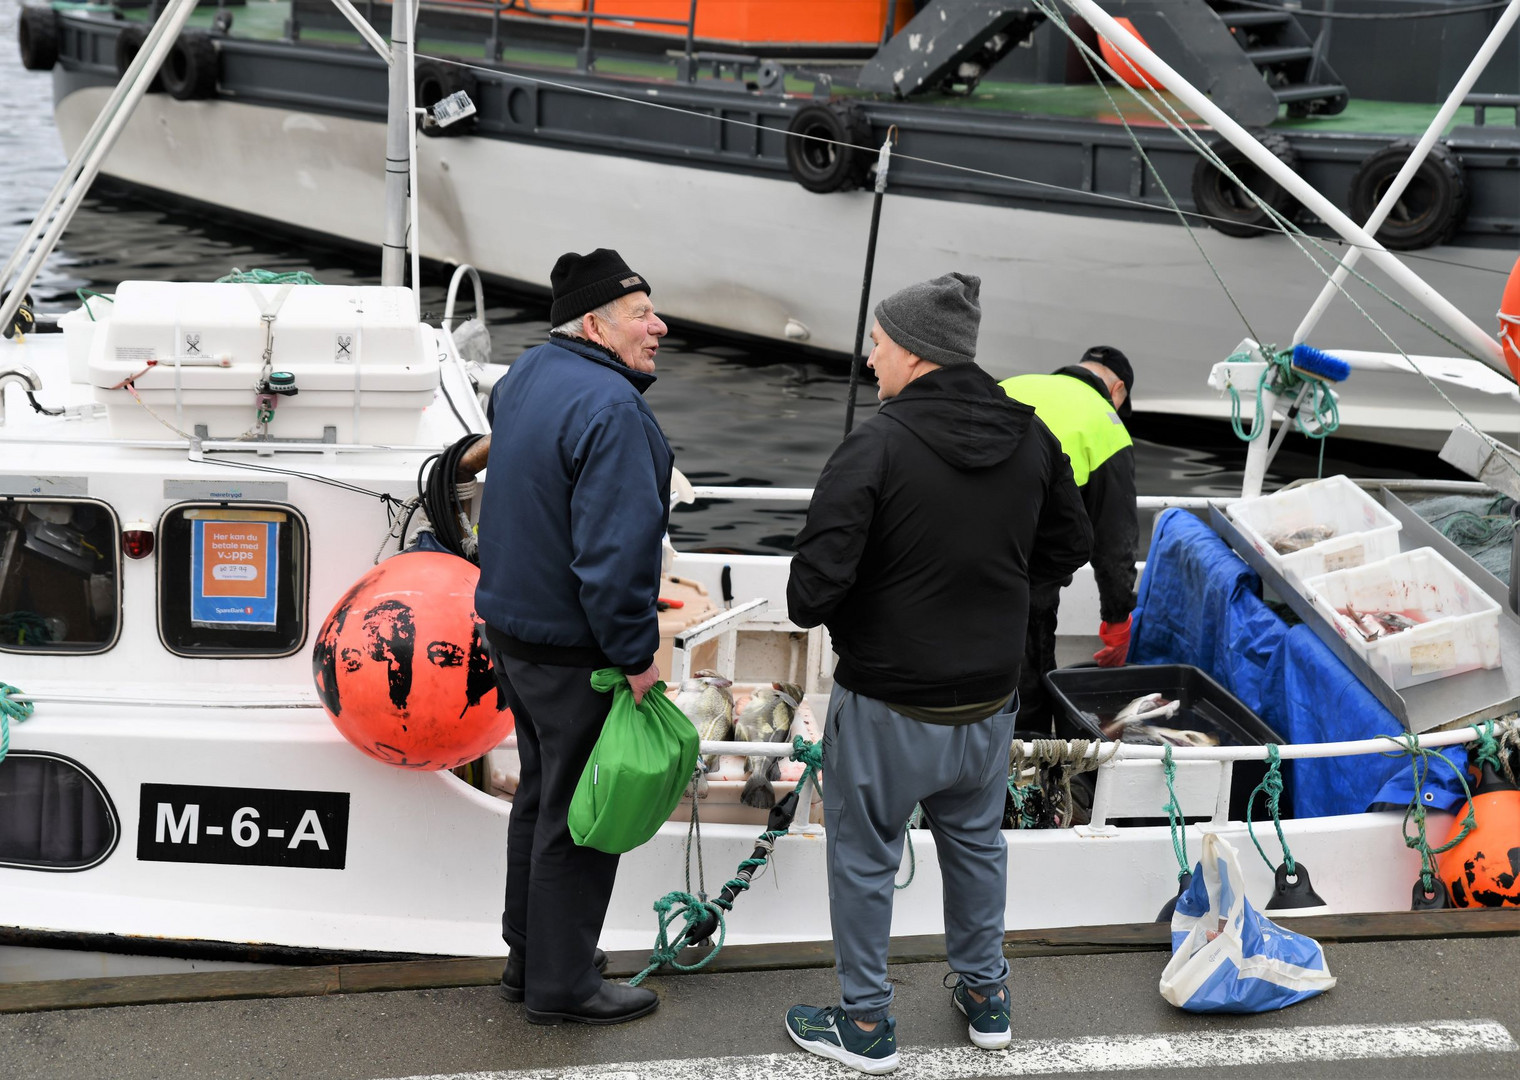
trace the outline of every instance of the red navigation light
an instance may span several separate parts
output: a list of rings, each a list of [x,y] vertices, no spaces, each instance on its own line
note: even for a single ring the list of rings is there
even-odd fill
[[[154,534],[150,524],[141,520],[130,523],[122,533],[122,548],[125,555],[132,559],[142,559],[151,555],[154,548]]]

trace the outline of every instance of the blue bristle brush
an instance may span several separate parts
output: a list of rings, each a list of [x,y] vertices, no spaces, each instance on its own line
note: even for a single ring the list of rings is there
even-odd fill
[[[1342,382],[1350,375],[1351,367],[1347,362],[1308,345],[1298,344],[1293,347],[1290,365],[1298,374],[1324,381]]]

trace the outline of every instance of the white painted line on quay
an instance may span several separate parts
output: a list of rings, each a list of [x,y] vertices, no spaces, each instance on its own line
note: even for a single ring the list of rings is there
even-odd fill
[[[1217,1068],[1363,1059],[1430,1058],[1483,1053],[1513,1053],[1520,1048],[1505,1026],[1494,1020],[1451,1020],[1403,1024],[1306,1026],[1285,1028],[1088,1037],[1066,1040],[1017,1040],[1004,1051],[987,1051],[968,1046],[902,1049],[900,1068],[891,1075],[901,1080],[971,1080],[975,1078],[1156,1069]],[[762,1080],[859,1078],[861,1074],[800,1051],[784,1053],[627,1062],[539,1069],[439,1074],[411,1077],[405,1080],[672,1080]]]

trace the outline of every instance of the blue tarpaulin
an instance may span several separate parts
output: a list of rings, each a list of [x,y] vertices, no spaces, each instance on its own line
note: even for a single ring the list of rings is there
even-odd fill
[[[1129,658],[1131,664],[1190,663],[1206,672],[1247,706],[1288,744],[1356,740],[1403,733],[1403,726],[1306,625],[1289,627],[1261,600],[1261,578],[1205,523],[1187,511],[1171,508],[1157,518],[1138,595]],[[1408,758],[1398,752],[1394,755],[1294,760],[1291,809],[1297,818],[1357,813],[1378,805],[1402,809],[1414,794]],[[1428,808],[1454,811],[1465,798],[1454,771],[1437,766],[1428,775],[1422,799]],[[1460,769],[1465,763],[1465,751],[1458,746],[1445,754]]]

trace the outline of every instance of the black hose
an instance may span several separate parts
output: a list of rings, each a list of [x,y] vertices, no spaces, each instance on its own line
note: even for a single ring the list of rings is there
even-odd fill
[[[443,451],[428,458],[419,469],[418,492],[420,503],[430,522],[437,541],[447,550],[472,562],[478,562],[473,536],[467,537],[467,514],[458,496],[456,475],[460,459],[483,436],[476,432],[463,437]]]

